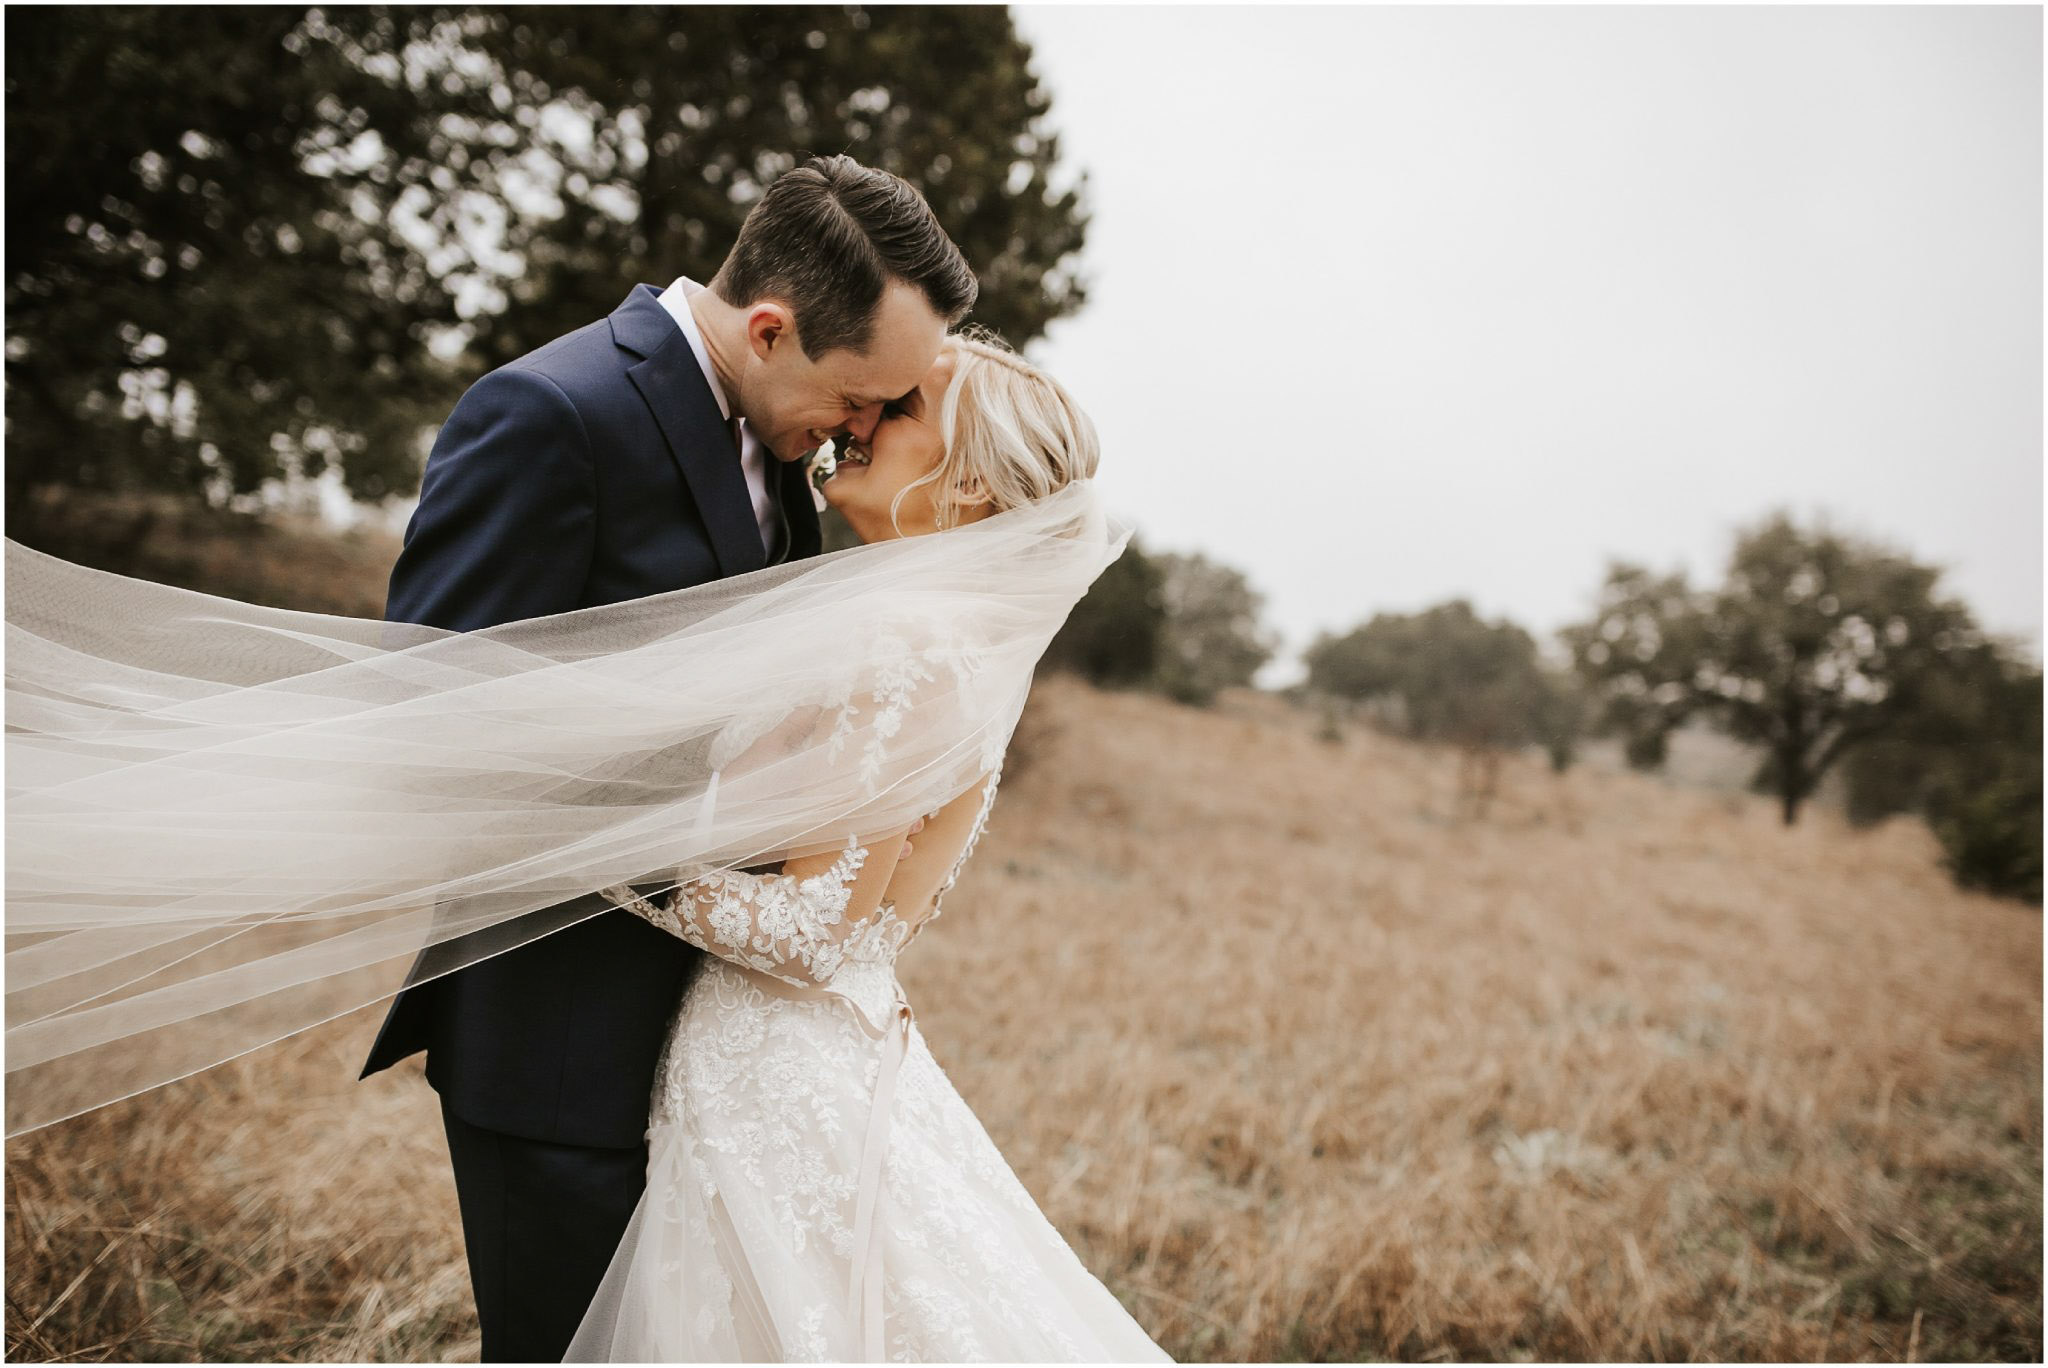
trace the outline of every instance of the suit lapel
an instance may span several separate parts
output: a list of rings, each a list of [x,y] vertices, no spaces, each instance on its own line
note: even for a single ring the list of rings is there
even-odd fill
[[[785,560],[797,560],[817,555],[823,543],[806,462],[780,462],[771,457],[771,464],[779,478],[777,501],[786,533]]]
[[[729,576],[761,569],[766,559],[743,473],[716,400],[686,338],[660,303],[654,287],[639,284],[610,318],[615,343],[640,359],[626,371],[662,432],[670,454],[696,502],[721,570]]]

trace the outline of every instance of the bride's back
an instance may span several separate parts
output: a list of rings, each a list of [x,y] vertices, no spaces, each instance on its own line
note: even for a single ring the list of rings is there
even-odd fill
[[[915,928],[935,914],[939,900],[953,882],[980,833],[993,798],[997,776],[991,775],[985,782],[960,795],[927,820],[925,827],[912,841],[912,853],[898,863],[882,898],[903,923]]]

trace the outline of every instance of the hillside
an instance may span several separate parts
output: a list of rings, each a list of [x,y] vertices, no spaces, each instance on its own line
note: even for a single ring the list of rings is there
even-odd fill
[[[1241,694],[1209,713],[1051,679],[1034,696],[986,840],[903,973],[932,1049],[1058,1227],[1176,1357],[1218,1359],[2038,1359],[2041,1349],[2041,920],[2038,910],[1954,890],[1916,822],[1854,832],[1822,809],[1786,832],[1768,799],[1677,788],[1644,776],[1510,762],[1487,820],[1456,815],[1455,756],[1355,730],[1334,744],[1275,699]],[[376,1020],[365,1012],[164,1090],[8,1145],[8,1354],[11,1358],[474,1358],[477,1348],[436,1107],[416,1068],[353,1083]]]

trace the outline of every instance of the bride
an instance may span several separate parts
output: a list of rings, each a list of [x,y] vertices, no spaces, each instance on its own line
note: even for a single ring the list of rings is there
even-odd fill
[[[1048,1223],[927,1049],[895,974],[896,958],[936,915],[988,819],[1000,764],[978,784],[906,830],[849,838],[843,850],[787,861],[778,874],[681,872],[677,889],[657,903],[620,886],[605,891],[621,905],[716,957],[684,996],[656,1075],[645,1195],[566,1357],[592,1361],[1152,1361],[1165,1357]],[[823,490],[865,543],[936,533],[1041,499],[1095,472],[1094,430],[1060,386],[1013,354],[973,339],[952,338],[921,385],[887,412],[868,442],[848,449]]]
[[[678,1006],[649,1106],[647,1187],[569,1357],[640,1361],[823,1359],[1157,1360],[1165,1357],[1050,1226],[928,1052],[895,976],[895,959],[937,912],[984,825],[1033,666],[1072,605],[1128,539],[1095,501],[1093,428],[1055,382],[1001,347],[958,337],[825,487],[867,546],[698,588],[464,633],[258,608],[89,571],[7,544],[7,1117],[11,1135],[158,1085],[383,997],[425,943],[446,973],[592,916],[590,889],[715,957]]]

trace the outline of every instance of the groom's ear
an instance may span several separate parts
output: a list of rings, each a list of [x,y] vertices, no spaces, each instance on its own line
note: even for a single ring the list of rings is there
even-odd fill
[[[786,306],[772,300],[761,300],[750,306],[747,315],[747,335],[749,347],[757,358],[765,361],[776,348],[782,346],[798,346],[793,316]]]

